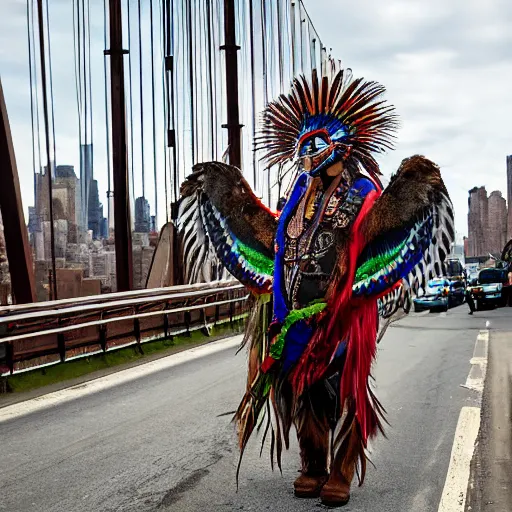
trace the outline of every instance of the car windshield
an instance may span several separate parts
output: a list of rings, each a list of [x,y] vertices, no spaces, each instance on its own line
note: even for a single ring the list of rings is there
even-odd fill
[[[498,283],[502,282],[506,279],[506,275],[504,270],[498,269],[487,269],[489,270],[484,270],[480,272],[478,279],[479,284],[487,284]]]

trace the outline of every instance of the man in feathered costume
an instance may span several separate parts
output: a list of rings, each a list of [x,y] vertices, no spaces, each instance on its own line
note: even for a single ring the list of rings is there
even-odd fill
[[[381,185],[375,154],[391,148],[397,121],[393,108],[381,98],[385,88],[377,83],[353,78],[349,69],[327,76],[295,79],[288,95],[282,95],[265,108],[262,128],[255,145],[264,152],[269,166],[296,162],[297,173],[279,216],[265,207],[256,197],[238,169],[218,162],[199,164],[183,184],[178,227],[192,223],[201,236],[203,256],[211,246],[228,270],[254,293],[258,300],[247,325],[246,341],[249,345],[249,366],[247,390],[236,414],[242,455],[252,432],[265,412],[271,421],[271,459],[276,451],[279,466],[283,445],[288,449],[292,424],[297,431],[302,467],[294,486],[297,497],[320,497],[323,503],[334,506],[347,503],[355,471],[361,484],[365,476],[367,443],[381,428],[383,410],[369,386],[370,372],[376,353],[379,318],[395,311],[406,289],[422,287],[429,278],[443,274],[443,263],[454,237],[452,205],[437,166],[420,155],[405,159],[385,190]],[[269,327],[261,328],[269,298],[273,312]]]

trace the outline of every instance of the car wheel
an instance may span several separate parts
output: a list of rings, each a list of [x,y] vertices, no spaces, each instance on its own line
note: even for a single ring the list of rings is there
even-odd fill
[[[476,310],[478,311],[482,310],[482,302],[479,300],[477,300],[476,303]]]
[[[416,306],[418,305],[414,304],[414,312],[416,313],[420,312],[420,309]]]

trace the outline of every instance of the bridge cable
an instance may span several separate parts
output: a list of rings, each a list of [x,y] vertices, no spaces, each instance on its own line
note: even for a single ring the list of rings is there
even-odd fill
[[[268,79],[267,46],[267,24],[266,1],[262,0],[261,3],[261,27],[262,49],[262,58],[263,80],[263,90],[264,106],[266,107],[268,103]],[[271,173],[270,168],[267,171],[267,205],[271,208]]]
[[[53,217],[53,205],[52,182],[50,154],[49,120],[48,111],[48,99],[46,77],[45,50],[44,33],[43,5],[42,0],[38,0],[39,50],[40,48],[41,76],[44,122],[47,166],[49,201],[50,235],[51,255],[52,265],[51,294],[50,299],[57,300],[57,294],[56,269],[55,254],[55,239]]]
[[[175,57],[177,52],[175,48],[174,32],[175,28],[175,15],[174,0],[166,0],[168,8],[167,13],[167,55],[172,56],[172,60],[173,64],[170,73],[170,79],[168,83],[170,86],[170,105],[169,114],[172,121],[173,141],[173,180],[172,184],[175,201],[177,200],[179,195],[178,190],[179,183],[178,174],[178,164],[180,156],[180,145],[178,144],[177,131],[179,110],[179,106],[175,102],[175,88],[177,81],[176,69],[177,65]],[[178,43],[179,46],[179,38]]]
[[[54,106],[53,83],[52,63],[51,52],[50,24],[49,15],[49,7],[48,0],[46,0],[46,30],[47,34],[48,54],[49,83],[50,93],[51,117],[52,134],[53,156],[53,160],[55,168],[57,164],[56,159],[56,146],[55,129]]]
[[[104,53],[104,95],[105,117],[106,139],[107,167],[107,179],[108,183],[107,198],[107,212],[108,217],[107,234],[108,239],[110,235],[110,223],[113,213],[111,210],[111,202],[110,198],[112,193],[111,188],[111,167],[110,128],[109,118],[108,95],[108,82],[107,59],[107,55]],[[107,23],[108,19],[107,10],[107,0],[103,0],[104,12],[104,48],[107,49],[108,42],[107,33]]]
[[[76,99],[78,119],[78,129],[79,147],[81,147],[82,139],[82,119],[81,92],[80,69],[79,36],[78,38],[79,26],[79,18],[78,1],[75,7],[75,0],[72,1],[73,11],[73,39],[74,61],[74,71],[75,81]],[[80,162],[82,162],[82,152],[80,148]]]
[[[140,104],[140,130],[141,152],[142,185],[142,196],[145,200],[145,168],[144,135],[144,124],[143,91],[143,70],[142,63],[143,59],[142,52],[142,28],[141,5],[141,0],[138,0],[138,34],[139,56],[139,82]]]
[[[91,61],[91,45],[90,28],[91,24],[90,17],[90,0],[87,0],[87,30],[88,64],[88,71],[89,93],[89,102],[90,134],[91,153],[90,157],[91,175],[91,185],[92,183],[94,168],[93,162],[94,160],[94,141],[93,137],[94,133],[93,112],[92,82]]]
[[[132,66],[132,40],[131,25],[130,4],[130,0],[127,0],[127,13],[128,59],[128,78],[130,95],[129,110],[130,140],[131,189],[131,199],[134,205],[135,197],[135,183],[134,160],[134,133],[133,110],[133,89]],[[132,218],[134,222],[134,216]]]
[[[251,76],[251,112],[252,134],[253,142],[256,135],[256,90],[255,67],[255,60],[254,41],[255,37],[254,30],[254,11],[253,0],[249,0],[249,35]],[[256,150],[253,148],[252,154],[253,176],[253,184],[255,193],[258,194],[259,187],[258,170]]]
[[[26,5],[27,35],[28,49],[29,71],[30,97],[31,127],[32,151],[33,176],[34,196],[34,204],[37,212],[37,188],[36,165],[36,153],[35,132],[35,128],[34,124],[35,120],[34,105],[34,93],[33,70],[32,45],[30,26],[31,26],[30,5],[30,0],[26,0]]]
[[[163,133],[164,137],[163,142],[164,172],[164,189],[165,201],[166,223],[169,223],[169,210],[168,187],[168,165],[167,152],[168,154],[167,143],[168,125],[167,123],[169,106],[166,101],[166,78],[167,73],[166,68],[166,55],[165,50],[166,46],[165,37],[165,0],[159,0],[160,33],[161,54],[162,58],[162,94],[163,116],[163,124],[164,128]]]
[[[212,25],[213,21],[212,19],[211,0],[206,0],[207,33],[206,37],[207,39],[207,62],[208,66],[207,71],[208,95],[208,102],[210,126],[211,156],[212,161],[216,158],[216,140],[214,116],[214,93],[212,72]]]
[[[196,152],[195,129],[194,117],[195,111],[194,82],[194,61],[193,57],[192,20],[192,2],[187,2],[187,7],[186,11],[187,15],[187,29],[185,33],[188,34],[188,42],[187,42],[189,66],[189,77],[190,99],[190,119],[191,139],[192,159],[192,163],[196,164]]]
[[[154,197],[155,203],[154,207],[155,215],[155,230],[156,230],[158,214],[158,205],[157,182],[157,168],[156,135],[156,123],[155,100],[155,83],[154,60],[154,25],[153,4],[153,0],[149,0],[150,10],[150,25],[151,39],[150,43],[151,63],[151,82],[152,104],[152,121],[153,143],[154,190]]]

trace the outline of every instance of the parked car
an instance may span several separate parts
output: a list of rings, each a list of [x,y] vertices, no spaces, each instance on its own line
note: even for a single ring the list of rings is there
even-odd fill
[[[472,286],[471,289],[472,294],[476,302],[476,307],[479,310],[486,306],[498,306],[503,305],[503,286],[508,285],[508,277],[506,269],[492,268],[486,268],[479,272],[476,286]]]
[[[445,278],[439,278],[428,281],[426,293],[419,297],[414,297],[414,311],[419,312],[424,310],[441,309],[445,312],[450,308],[463,303],[465,295],[464,285],[462,281],[458,280],[451,281]]]

